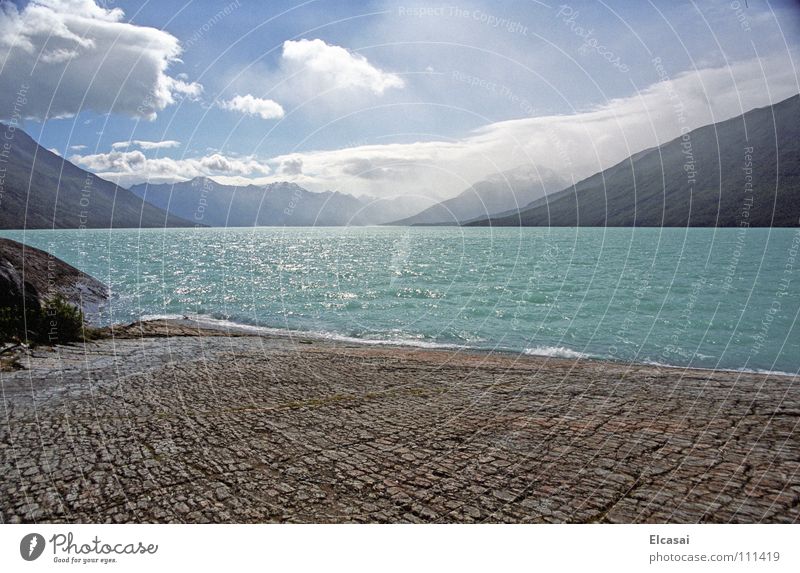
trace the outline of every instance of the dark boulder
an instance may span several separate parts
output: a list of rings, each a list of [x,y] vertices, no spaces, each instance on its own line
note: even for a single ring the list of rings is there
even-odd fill
[[[55,312],[72,314],[70,307],[79,310],[84,316],[93,317],[108,298],[108,291],[103,283],[48,253],[8,239],[0,239],[0,339],[43,339],[50,324],[56,319]]]

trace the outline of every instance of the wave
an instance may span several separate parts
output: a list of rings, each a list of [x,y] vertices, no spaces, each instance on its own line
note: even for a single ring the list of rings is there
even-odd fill
[[[143,321],[170,320],[180,320],[187,319],[191,318],[182,314],[146,314],[140,316],[138,320]]]
[[[663,363],[655,361],[646,360],[639,363],[651,366],[674,369],[692,370],[725,372],[740,373],[774,375],[794,377],[800,376],[798,372],[789,372],[785,371],[756,368],[746,368],[742,367],[736,368],[726,368],[707,366],[690,366],[684,365]]]
[[[436,350],[481,351],[490,351],[514,354],[520,354],[518,349],[494,346],[486,346],[441,342],[423,339],[423,335],[393,331],[389,338],[374,334],[365,336],[357,335],[348,335],[336,332],[303,330],[256,325],[218,317],[221,315],[189,314],[152,314],[141,316],[141,320],[167,320],[188,321],[205,328],[259,335],[267,335],[291,338],[326,340],[363,345],[413,347]],[[774,375],[797,377],[799,373],[764,369],[707,367],[665,363],[648,360],[630,361],[611,356],[605,356],[581,352],[567,347],[541,345],[522,349],[522,353],[526,355],[557,358],[602,360],[640,364],[672,369],[695,370]]]
[[[573,350],[565,347],[557,346],[536,346],[538,347],[526,348],[523,351],[524,354],[528,355],[563,358],[593,358],[593,356],[589,354]]]
[[[278,336],[290,338],[300,338],[336,341],[369,345],[407,346],[434,349],[464,350],[470,348],[464,345],[438,342],[420,339],[409,335],[390,338],[364,337],[325,331],[316,331],[296,330],[243,323],[208,315],[191,315],[164,314],[160,315],[143,315],[140,320],[166,320],[189,321],[199,326],[216,330]]]

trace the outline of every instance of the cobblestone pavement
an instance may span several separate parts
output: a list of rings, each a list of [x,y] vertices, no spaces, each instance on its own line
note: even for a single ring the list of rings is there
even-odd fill
[[[800,517],[800,401],[793,377],[670,369],[597,362],[353,346],[273,338],[184,336],[173,338],[117,339],[35,352],[24,370],[2,374],[3,423],[0,429],[0,516],[3,522],[794,522]]]

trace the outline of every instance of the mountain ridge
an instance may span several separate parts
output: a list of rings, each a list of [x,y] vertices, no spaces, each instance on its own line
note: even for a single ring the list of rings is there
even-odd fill
[[[756,108],[730,119],[698,128],[661,145],[644,150],[563,190],[541,198],[515,213],[504,217],[489,217],[469,222],[465,226],[579,226],[726,227],[743,226],[766,227],[792,227],[800,225],[800,93],[770,106]]]
[[[378,199],[371,197],[358,197],[337,191],[314,192],[308,190],[293,182],[285,181],[259,185],[252,184],[241,186],[221,184],[208,177],[197,177],[190,180],[173,183],[149,184],[145,183],[132,186],[129,190],[139,197],[178,216],[192,220],[201,220],[206,224],[216,227],[233,226],[336,226],[381,224],[393,218],[389,212],[411,210],[409,203],[402,198],[392,199]]]
[[[454,197],[437,203],[412,216],[388,224],[397,226],[414,225],[457,225],[474,219],[519,209],[541,197],[560,190],[566,185],[567,181],[552,170],[533,166],[523,166],[516,169],[499,173],[475,183]]]
[[[175,226],[184,227],[192,224],[145,202],[129,191],[75,165],[64,158],[40,146],[32,137],[19,127],[11,129],[3,123],[6,135],[0,169],[0,229],[134,228]]]

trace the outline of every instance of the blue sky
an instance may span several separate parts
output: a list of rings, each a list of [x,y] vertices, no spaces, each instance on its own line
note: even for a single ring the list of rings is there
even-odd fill
[[[29,86],[23,127],[43,145],[124,186],[144,181],[175,181],[205,174],[226,182],[293,180],[314,190],[333,189],[359,194],[396,195],[410,191],[437,198],[450,196],[476,180],[508,169],[557,169],[567,178],[582,178],[641,149],[676,137],[684,126],[694,128],[797,94],[798,8],[791,2],[645,2],[405,2],[285,2],[227,1],[91,2],[87,0],[47,0],[4,5],[0,18],[0,86],[6,97],[0,101],[0,114],[10,117],[13,95],[21,83]],[[681,125],[676,119],[675,101],[683,106]]]

